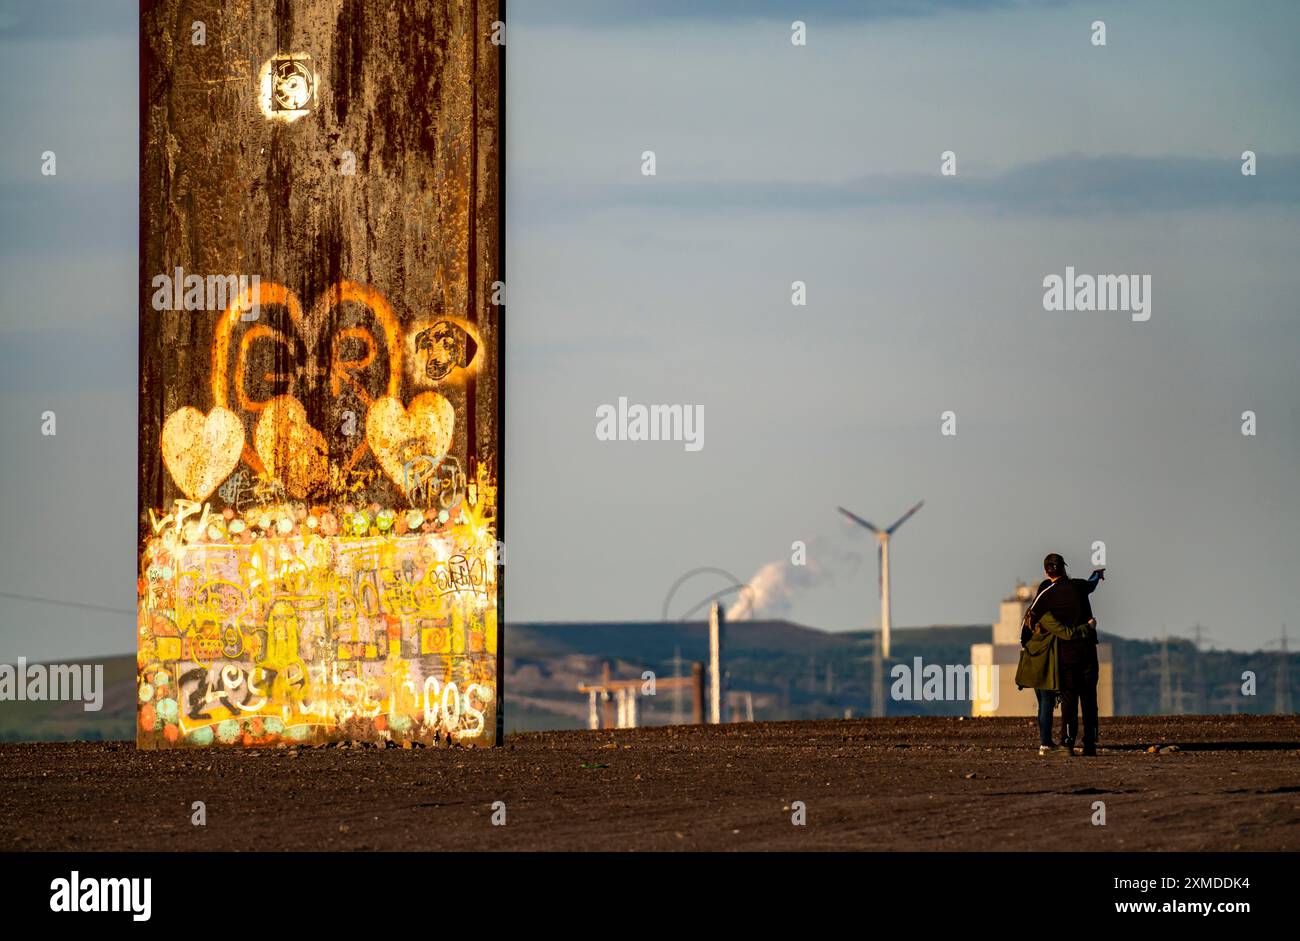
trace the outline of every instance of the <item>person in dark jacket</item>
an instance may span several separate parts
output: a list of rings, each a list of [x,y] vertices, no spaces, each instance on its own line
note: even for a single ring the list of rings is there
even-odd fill
[[[1059,682],[1060,659],[1059,654],[1060,644],[1076,636],[1075,626],[1082,624],[1082,608],[1077,590],[1064,575],[1064,565],[1058,563],[1060,556],[1052,552],[1044,560],[1044,570],[1048,577],[1040,585],[1036,596],[1025,613],[1021,637],[1022,647],[1036,657],[1041,650],[1044,663],[1042,680],[1025,684],[1034,686],[1038,705],[1039,754],[1046,755],[1059,750],[1052,738],[1052,716],[1061,686]],[[1045,615],[1049,626],[1062,625],[1061,631],[1044,626]]]
[[[1047,597],[1043,593],[1056,580],[1066,580],[1073,590],[1073,603],[1078,607],[1068,607],[1069,601],[1058,599],[1051,614],[1064,624],[1087,624],[1090,629],[1081,639],[1058,639],[1057,649],[1062,719],[1061,744],[1071,755],[1078,736],[1080,709],[1083,717],[1083,755],[1095,756],[1098,730],[1097,691],[1099,668],[1097,651],[1098,637],[1089,597],[1104,577],[1104,569],[1095,570],[1088,579],[1069,579],[1064,558],[1053,552],[1044,559],[1044,570],[1048,576],[1039,586],[1039,598]],[[1030,623],[1040,623],[1043,612],[1039,612]],[[1044,611],[1052,609],[1053,605],[1044,605]]]

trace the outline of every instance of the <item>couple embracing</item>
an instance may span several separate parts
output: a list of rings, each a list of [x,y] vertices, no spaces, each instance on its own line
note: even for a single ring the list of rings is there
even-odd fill
[[[1021,654],[1015,680],[1019,688],[1034,687],[1038,702],[1039,755],[1046,755],[1063,750],[1073,756],[1078,733],[1080,706],[1082,713],[1082,755],[1096,755],[1098,725],[1097,712],[1098,654],[1097,622],[1092,615],[1089,597],[1104,576],[1104,569],[1095,570],[1087,580],[1068,578],[1064,558],[1052,552],[1044,560],[1045,579],[1040,583],[1036,597],[1025,613],[1021,636]],[[1052,718],[1058,695],[1062,713],[1061,745],[1052,740]]]

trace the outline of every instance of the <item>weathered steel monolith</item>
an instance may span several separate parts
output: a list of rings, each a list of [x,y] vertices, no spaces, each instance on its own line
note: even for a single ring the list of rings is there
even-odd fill
[[[356,740],[493,744],[501,735],[501,362],[504,286],[501,211],[503,29],[497,0],[144,0],[141,16],[141,126],[138,743],[142,747]]]

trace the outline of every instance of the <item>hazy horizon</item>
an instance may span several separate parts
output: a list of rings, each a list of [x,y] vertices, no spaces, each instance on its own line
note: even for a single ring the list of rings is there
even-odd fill
[[[1094,540],[1106,542],[1108,578],[1093,600],[1102,631],[1130,638],[1183,635],[1200,622],[1216,648],[1263,649],[1290,621],[1290,580],[1300,567],[1299,463],[1300,121],[1299,6],[1259,2],[1248,9],[1203,2],[933,2],[905,8],[891,2],[667,3],[648,13],[635,3],[510,2],[507,77],[506,622],[655,620],[673,580],[697,566],[718,566],[747,581],[769,565],[769,603],[758,615],[830,630],[875,629],[880,623],[874,539],[838,516],[839,504],[882,526],[922,498],[926,505],[891,542],[894,625],[991,624],[1017,580],[1037,581],[1046,552],[1062,552],[1075,576],[1088,574]],[[138,26],[135,2],[25,4],[0,1],[5,231],[0,237],[0,431],[0,512],[15,525],[0,544],[0,660],[77,657],[135,647]],[[1126,312],[1044,311],[1043,278],[1066,271],[1152,276],[1151,320],[1135,323]],[[702,407],[705,445],[597,440],[597,408],[620,400]],[[728,581],[699,579],[676,598],[677,616]],[[791,46],[791,19],[807,23],[807,46]],[[40,435],[43,411],[58,413],[58,436]],[[58,152],[58,176],[40,175],[45,150]],[[1107,46],[1089,43],[1092,21],[1107,23]],[[1240,174],[1242,151],[1257,153],[1257,176]],[[809,566],[789,565],[795,541],[806,543]],[[940,175],[941,153],[955,151],[957,176]],[[1240,434],[1245,410],[1258,414],[1258,435]],[[791,306],[794,280],[806,282],[807,306]],[[656,152],[656,176],[641,175],[644,150]],[[945,411],[956,413],[956,436],[940,434]],[[108,609],[28,602],[22,595]]]

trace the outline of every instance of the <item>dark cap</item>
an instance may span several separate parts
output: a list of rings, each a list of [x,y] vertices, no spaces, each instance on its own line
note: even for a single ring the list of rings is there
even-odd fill
[[[1043,564],[1045,569],[1055,566],[1056,567],[1064,568],[1066,564],[1062,556],[1057,553],[1049,553],[1044,559]]]

